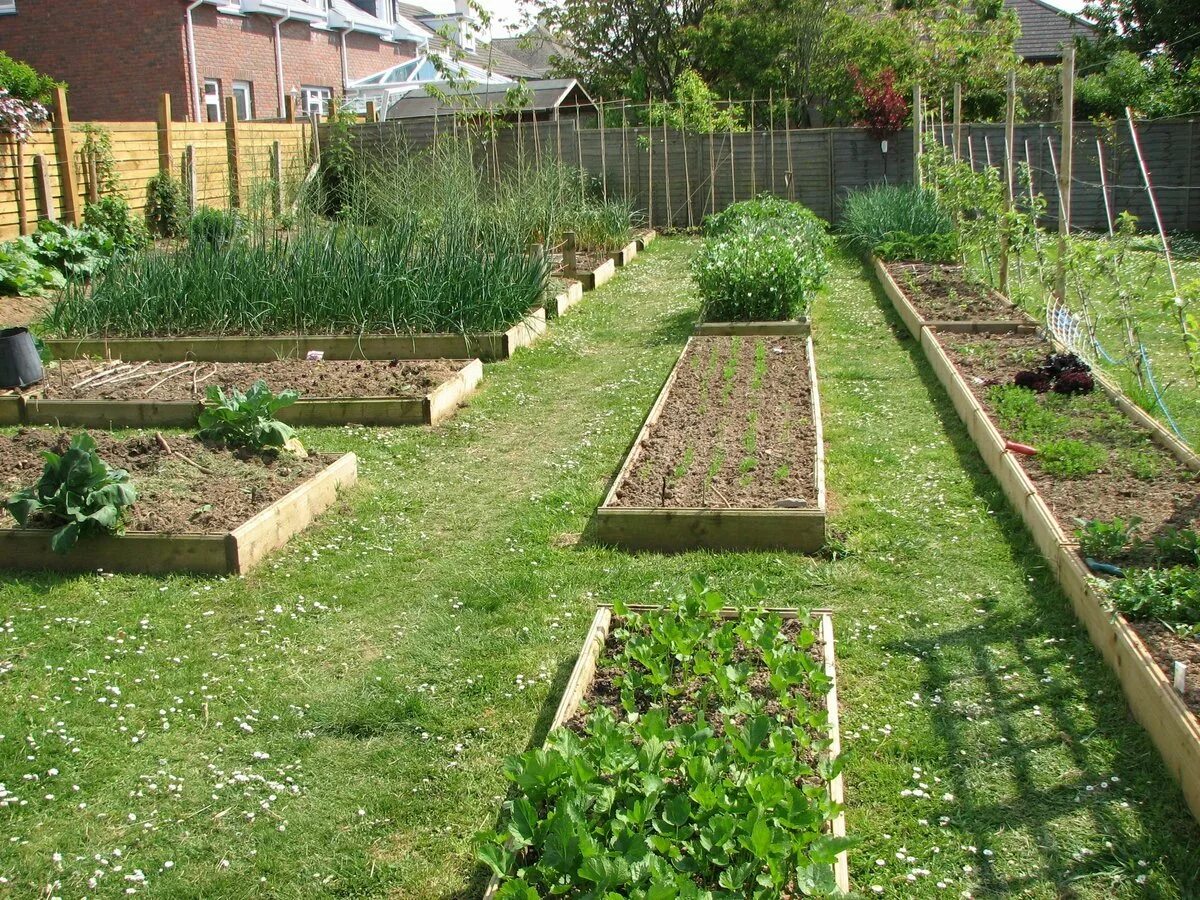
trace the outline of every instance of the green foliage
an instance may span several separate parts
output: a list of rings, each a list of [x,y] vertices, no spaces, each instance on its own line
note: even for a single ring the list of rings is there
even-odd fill
[[[653,125],[665,124],[673,129],[694,133],[731,132],[744,130],[742,110],[727,105],[707,84],[702,76],[693,69],[687,69],[678,78],[674,90],[673,102],[653,101],[648,112],[648,122]]]
[[[188,227],[189,240],[195,245],[203,244],[215,248],[221,248],[228,244],[244,230],[244,224],[239,215],[233,210],[222,210],[202,206],[197,209],[190,219]]]
[[[92,277],[106,266],[116,253],[116,245],[113,238],[105,231],[87,226],[80,228],[49,220],[42,220],[33,235],[19,239],[34,258],[44,265],[56,269],[69,279],[85,280]]]
[[[325,138],[321,149],[320,168],[321,189],[317,201],[318,212],[331,218],[344,219],[350,217],[352,200],[356,188],[354,181],[361,171],[357,162],[357,156],[352,138],[352,127],[358,120],[353,110],[336,98],[330,105],[330,114]]]
[[[1072,479],[1085,477],[1101,470],[1108,458],[1107,451],[1101,446],[1070,438],[1044,442],[1039,448],[1038,459],[1042,469],[1051,476]]]
[[[245,393],[232,388],[227,395],[218,385],[210,385],[207,390],[205,407],[200,414],[198,436],[203,439],[219,442],[231,447],[248,447],[258,451],[283,448],[296,434],[292,428],[274,417],[278,411],[297,402],[299,395],[295,390],[286,390],[276,395],[270,390],[265,381],[259,380]]]
[[[721,236],[763,224],[769,223],[802,233],[804,237],[823,245],[827,245],[827,227],[824,221],[802,204],[781,199],[768,194],[763,194],[753,199],[732,204],[720,212],[706,217],[704,224],[705,233],[710,236]]]
[[[570,224],[576,235],[576,248],[603,251],[620,249],[631,241],[633,233],[631,222],[633,215],[632,205],[627,201],[610,200],[579,203],[570,214]]]
[[[1169,627],[1193,633],[1200,624],[1200,569],[1189,566],[1164,569],[1147,569],[1130,572],[1125,579],[1113,582],[1108,586],[1108,595],[1115,608],[1128,617],[1137,620],[1160,620]]]
[[[1089,557],[1103,562],[1111,562],[1119,558],[1134,545],[1134,533],[1142,520],[1137,517],[1131,518],[1128,522],[1118,517],[1110,521],[1077,519],[1076,537],[1080,544],[1080,548],[1085,557]]]
[[[86,123],[78,127],[83,137],[78,153],[81,165],[86,173],[90,167],[94,167],[97,180],[97,188],[99,192],[120,193],[121,185],[116,162],[112,147],[112,136],[110,131],[102,125],[91,123]]]
[[[105,196],[95,203],[88,203],[84,211],[84,223],[86,227],[105,233],[112,238],[116,251],[120,254],[129,254],[146,248],[151,242],[150,235],[144,220],[134,215],[127,201],[121,196]]]
[[[35,516],[58,528],[51,538],[51,548],[58,553],[69,553],[81,536],[96,533],[121,533],[127,508],[136,501],[137,495],[126,471],[112,468],[99,457],[95,440],[85,432],[73,437],[66,452],[61,455],[47,450],[43,455],[46,461],[42,476],[34,486],[19,490],[6,501],[5,506],[21,527],[27,527]]]
[[[578,731],[563,727],[549,735],[545,747],[508,759],[504,772],[517,791],[502,831],[482,836],[479,857],[505,882],[499,896],[700,897],[709,893],[762,900],[788,895],[827,896],[837,892],[832,870],[837,854],[854,843],[821,833],[837,811],[827,791],[840,766],[819,760],[829,747],[828,720],[821,701],[833,685],[810,650],[818,638],[809,622],[790,635],[777,615],[751,611],[726,621],[719,616],[725,598],[696,581],[690,594],[663,609],[634,614],[621,607],[603,667],[618,673],[613,679],[623,715],[601,705],[591,709]]]
[[[873,248],[874,255],[885,261],[918,261],[935,263],[940,262],[950,263],[956,261],[959,255],[959,246],[957,233],[943,233],[920,235],[915,235],[904,232],[896,232]]]
[[[147,226],[154,236],[162,238],[178,238],[184,234],[188,217],[187,199],[182,184],[168,173],[160,172],[150,179],[147,186],[147,196],[145,212]]]
[[[61,272],[38,261],[30,251],[27,243],[20,241],[12,241],[0,244],[0,289],[3,293],[27,296],[36,296],[61,289],[67,282]]]
[[[1158,562],[1169,565],[1200,565],[1200,534],[1191,529],[1183,529],[1167,526],[1161,533],[1155,536],[1154,543]]]
[[[790,218],[757,220],[734,231],[709,237],[693,261],[692,271],[701,297],[701,317],[707,321],[773,321],[797,318],[806,315],[813,296],[822,284],[829,270],[827,251],[829,239],[822,222],[815,217],[797,216]]]
[[[993,407],[1001,432],[1016,440],[1027,443],[1039,444],[1045,440],[1058,436],[1065,430],[1066,424],[1064,417],[1039,402],[1038,395],[1031,390],[1013,385],[999,385],[989,389],[988,398]]]
[[[849,194],[844,203],[839,228],[856,250],[864,254],[902,235],[910,239],[933,236],[952,237],[955,231],[954,220],[931,191],[905,186],[880,185]]]
[[[40,73],[26,63],[14,59],[4,52],[0,50],[0,90],[7,90],[13,97],[26,103],[40,103],[48,107],[52,102],[54,91],[59,87],[66,87],[63,83]]]

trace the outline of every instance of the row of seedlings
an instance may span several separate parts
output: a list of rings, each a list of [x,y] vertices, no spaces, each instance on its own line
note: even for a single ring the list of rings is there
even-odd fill
[[[770,197],[736,204],[708,221],[708,237],[697,257],[693,272],[701,299],[701,320],[661,391],[592,524],[597,541],[627,549],[673,552],[701,548],[716,550],[784,549],[812,553],[824,546],[826,510],[823,439],[818,384],[808,319],[809,307],[828,270],[828,236],[824,224],[803,206]]]
[[[1200,458],[1088,363],[1050,337],[1033,320],[994,290],[965,276],[960,266],[915,249],[930,244],[930,237],[915,241],[906,236],[872,247],[871,261],[889,299],[919,343],[992,473],[1022,517],[1092,639],[1119,678],[1133,714],[1147,730],[1179,784],[1194,815],[1200,818],[1200,538]],[[898,246],[923,260],[880,260],[878,253],[893,257]]]

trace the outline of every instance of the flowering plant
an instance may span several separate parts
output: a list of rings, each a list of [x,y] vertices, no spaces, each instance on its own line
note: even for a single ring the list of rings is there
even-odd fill
[[[39,102],[26,102],[11,95],[9,91],[0,88],[0,134],[22,143],[28,140],[33,132],[33,128],[48,121],[48,110]]]

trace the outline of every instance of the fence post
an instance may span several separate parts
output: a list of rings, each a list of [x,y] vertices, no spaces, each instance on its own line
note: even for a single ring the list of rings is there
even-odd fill
[[[576,233],[573,231],[564,232],[563,255],[563,266],[566,271],[573,273],[577,272],[576,245]]]
[[[185,189],[190,213],[194,213],[197,206],[197,178],[195,145],[187,144],[185,150],[183,165],[183,182]]]
[[[957,82],[954,84],[953,103],[953,158],[956,163],[962,158],[963,120],[962,105],[962,84]]]
[[[27,192],[25,178],[25,156],[24,143],[18,142],[16,146],[16,182],[18,213],[18,226],[20,235],[25,235],[29,233],[28,207]]]
[[[172,102],[170,93],[163,93],[160,98],[158,116],[158,138],[159,170],[163,173],[169,173],[172,167],[173,154],[171,129],[172,113]]]
[[[70,224],[79,225],[81,221],[78,199],[79,195],[79,187],[74,164],[74,144],[65,89],[60,87],[55,90],[53,107],[55,120],[53,128],[59,172],[62,199],[63,217]]]
[[[35,183],[39,192],[38,200],[39,210],[39,218],[56,221],[57,215],[54,206],[48,164],[44,154],[36,154],[33,159]]]
[[[919,188],[923,182],[921,168],[922,142],[922,96],[920,84],[914,84],[913,91],[912,117],[913,121],[913,183]]]
[[[366,101],[365,120],[365,124],[375,124],[378,120],[377,118],[376,105],[374,101]]]
[[[1016,72],[1010,72],[1007,79],[1006,117],[1005,124],[1004,169],[1005,183],[1004,210],[1010,214],[1015,204],[1014,188],[1015,170],[1013,160],[1014,154],[1016,95]],[[999,249],[1000,253],[998,281],[999,291],[1007,296],[1009,277],[1009,238],[1006,224],[1000,235]]]
[[[228,175],[229,204],[230,208],[236,209],[241,206],[240,171],[240,165],[238,139],[238,123],[236,102],[234,97],[225,97],[225,114]]]
[[[285,95],[285,102],[284,117],[289,124],[296,124],[298,120],[297,115],[297,102],[295,97],[290,95]]]
[[[270,161],[270,176],[272,180],[272,198],[273,214],[277,220],[282,215],[283,201],[283,192],[281,146],[281,142],[277,140],[272,143]]]
[[[1066,292],[1066,262],[1067,238],[1070,226],[1073,155],[1073,128],[1075,48],[1071,46],[1065,49],[1062,71],[1062,126],[1059,175],[1059,237],[1055,287],[1059,297],[1064,299]]]

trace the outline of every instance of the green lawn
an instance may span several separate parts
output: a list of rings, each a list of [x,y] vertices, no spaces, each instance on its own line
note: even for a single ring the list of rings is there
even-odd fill
[[[846,551],[823,561],[776,554],[630,556],[577,542],[684,341],[696,307],[684,277],[694,243],[665,239],[513,361],[488,367],[484,390],[462,414],[440,429],[307,431],[308,445],[360,454],[361,486],[313,530],[249,579],[5,576],[0,589],[0,783],[0,896],[119,897],[131,888],[155,897],[479,897],[483,875],[473,861],[473,833],[494,824],[505,786],[499,771],[505,755],[539,743],[598,601],[649,601],[682,589],[691,573],[708,575],[734,599],[759,578],[779,605],[830,606],[836,611],[850,830],[864,841],[851,857],[857,887],[891,896],[1190,897],[1200,894],[1200,835],[1147,738],[1128,718],[1117,688],[977,455],[919,352],[857,262],[841,257],[815,313],[834,522]]]

